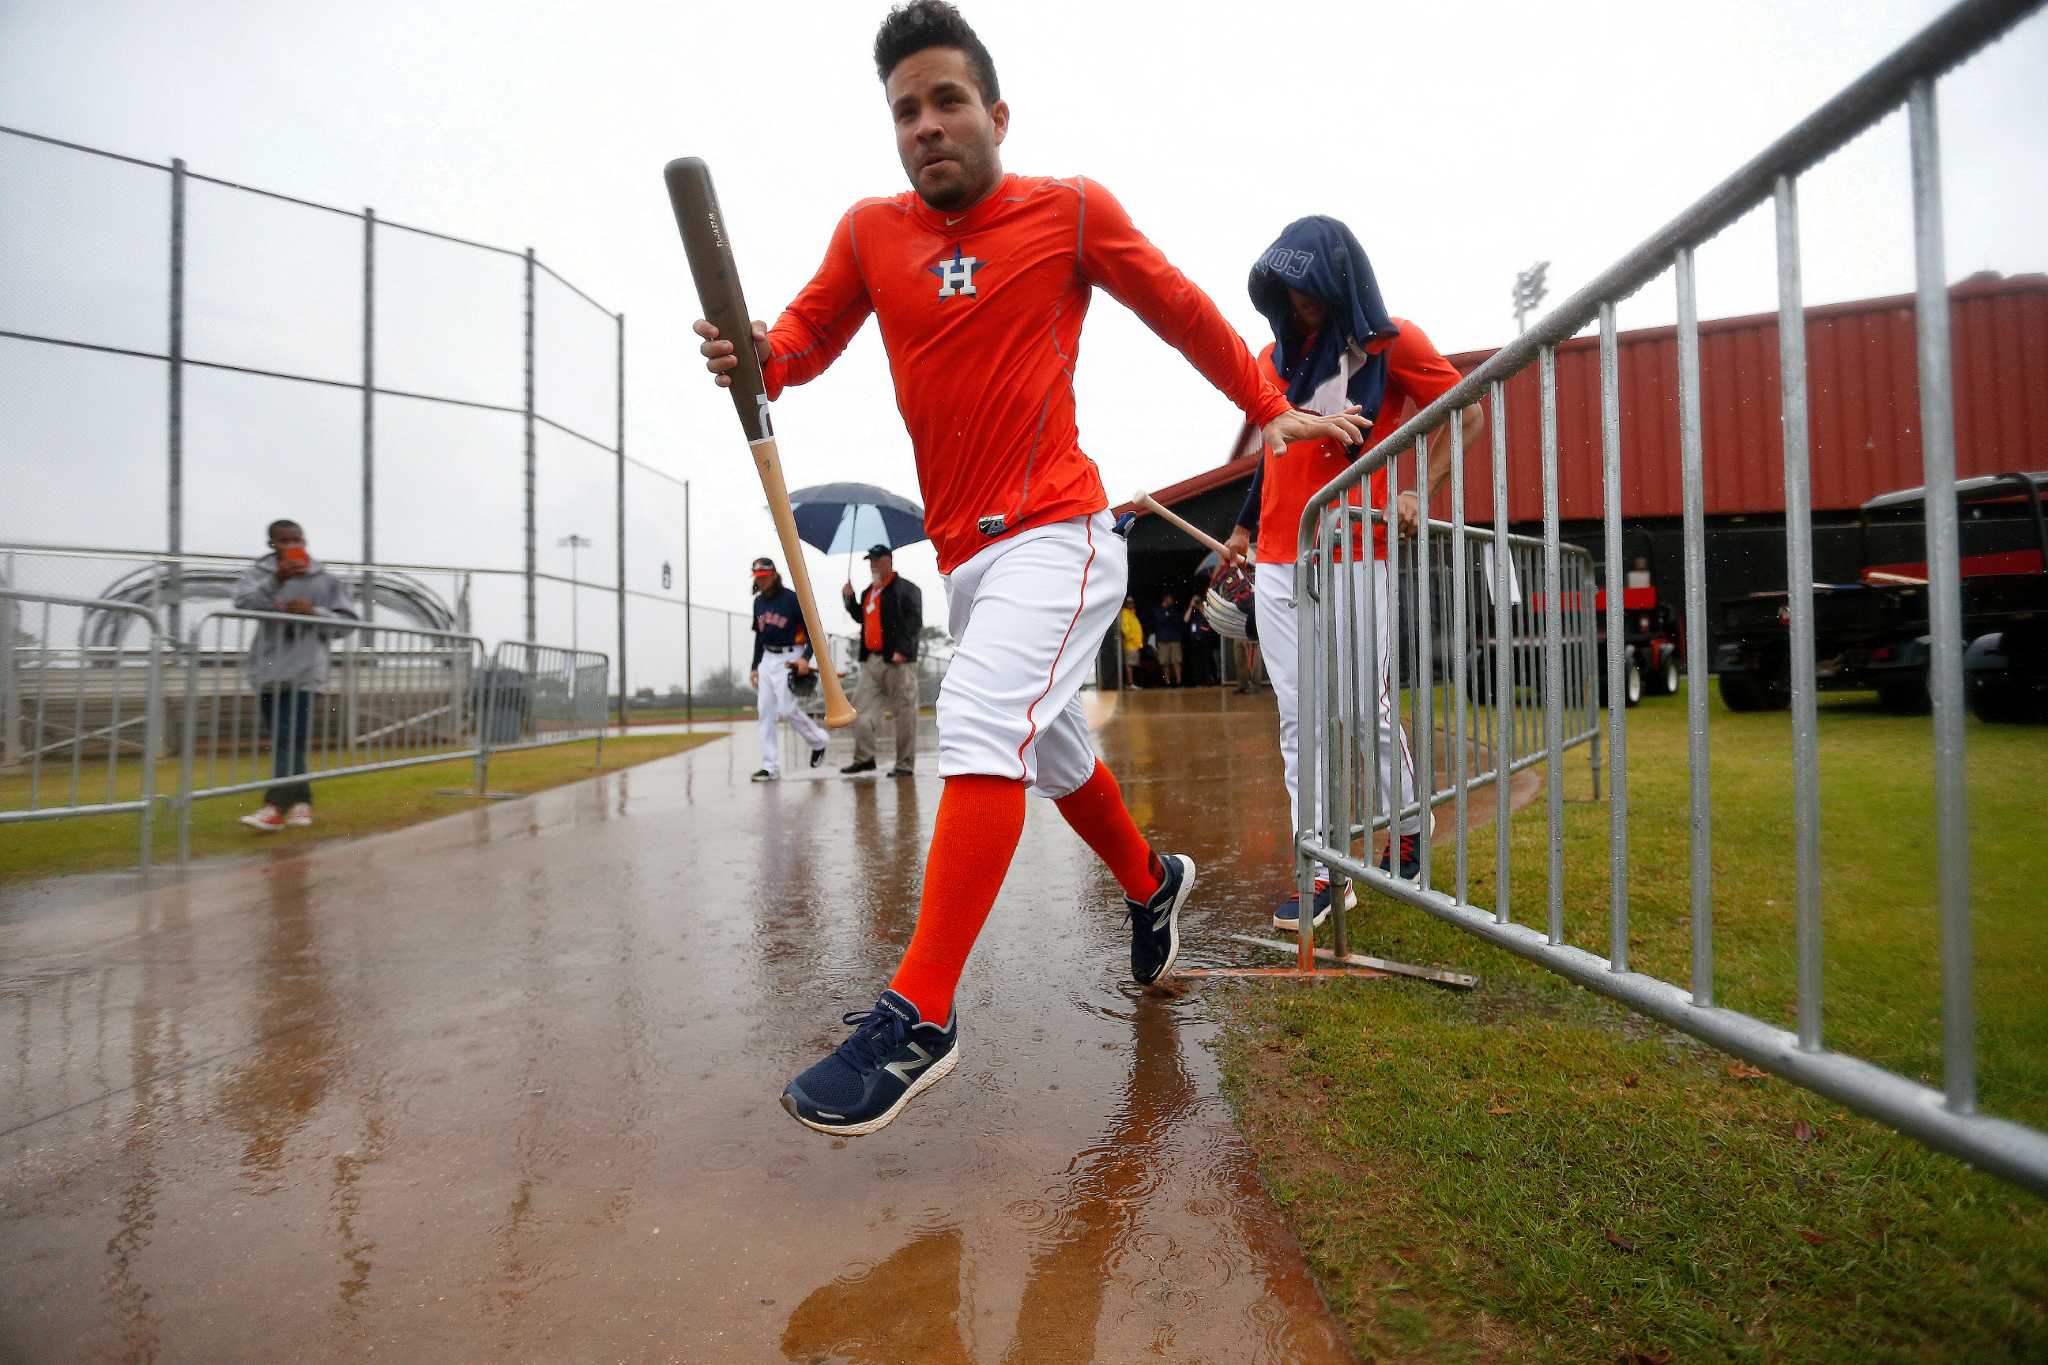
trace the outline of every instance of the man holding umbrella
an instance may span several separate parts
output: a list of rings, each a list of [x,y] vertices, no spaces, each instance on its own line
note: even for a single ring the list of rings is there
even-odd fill
[[[859,655],[861,666],[852,701],[857,711],[854,761],[840,771],[849,775],[876,770],[877,732],[881,710],[886,704],[894,713],[895,764],[887,775],[895,779],[913,775],[919,698],[916,660],[922,624],[922,594],[914,583],[895,574],[891,547],[878,542],[866,554],[872,581],[857,597],[850,581],[843,588],[843,601],[850,615],[861,624]]]

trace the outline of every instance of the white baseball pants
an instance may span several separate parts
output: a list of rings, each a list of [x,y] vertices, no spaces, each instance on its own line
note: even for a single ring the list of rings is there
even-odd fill
[[[1056,799],[1074,792],[1092,776],[1097,759],[1078,697],[1107,631],[1115,624],[1127,586],[1127,553],[1107,511],[1031,529],[992,544],[959,566],[946,579],[950,632],[958,643],[936,704],[941,776],[984,774],[1022,780],[1040,795]]]
[[[1390,791],[1399,809],[1414,800],[1414,771],[1404,726],[1400,726],[1391,689],[1392,639],[1389,594],[1393,580],[1385,560],[1350,562],[1337,567],[1352,576],[1350,596],[1356,611],[1338,617],[1340,655],[1357,650],[1357,678],[1372,677],[1373,669],[1365,629],[1367,586],[1376,588],[1374,615],[1379,644],[1379,666],[1376,686],[1379,741],[1379,776],[1373,799],[1377,813],[1386,812]],[[1298,786],[1301,682],[1297,615],[1292,603],[1297,565],[1260,562],[1255,569],[1256,621],[1262,652],[1278,705],[1284,778],[1289,798],[1291,828],[1300,828]],[[1405,817],[1397,826],[1402,834],[1421,830],[1419,813]]]
[[[814,751],[828,743],[825,731],[802,711],[790,683],[790,666],[802,655],[800,650],[776,651],[765,652],[757,672],[757,708],[762,767],[771,774],[780,774],[780,747],[777,729],[779,723],[786,720]]]

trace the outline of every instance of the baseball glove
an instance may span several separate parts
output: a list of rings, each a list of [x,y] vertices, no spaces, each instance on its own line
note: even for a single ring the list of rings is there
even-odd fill
[[[1213,579],[1207,594],[1204,606],[1206,616],[1219,635],[1229,638],[1243,640],[1250,638],[1249,623],[1254,594],[1253,567],[1247,563],[1222,567]]]
[[[800,673],[791,665],[790,670],[790,687],[793,694],[802,697],[807,697],[816,691],[819,685],[819,674],[815,667],[807,672]]]

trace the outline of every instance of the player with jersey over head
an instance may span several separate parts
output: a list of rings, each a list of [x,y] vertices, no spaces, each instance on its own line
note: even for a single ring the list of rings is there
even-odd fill
[[[1360,410],[1376,424],[1366,448],[1397,427],[1405,404],[1421,409],[1456,384],[1461,376],[1414,323],[1388,316],[1368,257],[1348,227],[1333,218],[1314,216],[1292,222],[1255,265],[1248,280],[1252,301],[1272,326],[1275,338],[1259,358],[1295,402],[1313,411]],[[1254,552],[1257,620],[1279,713],[1283,774],[1294,828],[1299,828],[1298,757],[1301,680],[1294,595],[1299,523],[1309,499],[1362,453],[1319,437],[1264,453],[1228,546],[1239,555]],[[1357,651],[1359,679],[1372,677],[1364,604],[1371,592],[1378,640],[1377,715],[1379,761],[1376,806],[1402,812],[1415,799],[1413,764],[1390,681],[1394,644],[1385,526],[1378,525],[1367,554],[1362,533],[1336,550],[1352,580],[1356,619],[1338,621],[1338,652]],[[1389,869],[1396,851],[1400,877],[1419,875],[1418,844],[1422,813],[1397,814],[1390,831]],[[1400,492],[1393,518],[1404,531],[1413,529],[1429,500],[1410,489]],[[1449,437],[1432,442],[1426,490],[1433,493],[1450,473]],[[1321,925],[1335,900],[1326,869],[1317,871],[1310,925]],[[1287,931],[1298,929],[1298,895],[1277,907],[1272,922]],[[1475,445],[1484,416],[1475,405],[1463,410],[1465,448]],[[1384,468],[1371,477],[1372,507],[1385,507],[1387,480]]]
[[[823,729],[800,709],[792,679],[813,671],[813,651],[805,629],[798,595],[783,582],[773,560],[763,556],[753,561],[751,570],[754,593],[752,630],[755,636],[749,682],[755,687],[762,767],[751,775],[753,782],[776,781],[780,776],[779,724],[786,721],[811,748],[810,767],[818,767],[826,754],[827,737]]]
[[[1027,790],[1047,797],[1120,882],[1132,928],[1131,974],[1143,984],[1165,975],[1178,949],[1178,917],[1196,874],[1188,857],[1156,853],[1131,820],[1116,781],[1093,751],[1077,693],[1126,594],[1125,543],[1113,533],[1102,479],[1076,439],[1073,372],[1084,315],[1097,284],[1132,309],[1262,428],[1272,446],[1322,436],[1357,442],[1364,425],[1353,416],[1297,413],[1209,300],[1134,228],[1117,201],[1092,181],[1006,175],[997,154],[1010,118],[987,50],[950,3],[919,0],[890,12],[876,37],[875,56],[911,192],[859,202],[838,220],[822,267],[771,329],[753,323],[770,398],[823,372],[874,313],[914,452],[957,648],[938,699],[941,794],[914,935],[893,978],[871,1010],[846,1016],[852,1036],[784,1089],[783,1106],[806,1126],[836,1135],[875,1132],[958,1061],[954,990],[1021,837]],[[707,322],[697,323],[709,368],[728,384],[733,347]]]

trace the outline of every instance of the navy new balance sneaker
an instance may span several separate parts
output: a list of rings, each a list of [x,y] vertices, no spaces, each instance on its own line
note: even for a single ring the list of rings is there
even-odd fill
[[[1413,833],[1399,835],[1399,847],[1400,869],[1398,875],[1402,880],[1414,880],[1420,876],[1421,866],[1419,855],[1419,836]],[[1387,871],[1391,869],[1392,853],[1391,846],[1389,851],[1382,854],[1378,864],[1380,870]]]
[[[1149,900],[1141,903],[1126,896],[1126,921],[1131,929],[1131,970],[1133,978],[1143,986],[1159,981],[1170,969],[1178,952],[1178,915],[1197,879],[1195,863],[1185,855],[1172,854],[1159,857],[1164,873],[1161,884]]]
[[[950,1017],[943,1029],[920,1019],[916,1006],[893,990],[885,990],[871,1011],[844,1014],[842,1022],[855,1030],[835,1051],[791,1081],[780,1098],[784,1108],[802,1124],[817,1131],[840,1136],[867,1135],[889,1124],[910,1100],[949,1072],[957,1062],[957,1020]]]
[[[1314,891],[1314,910],[1310,928],[1320,927],[1327,920],[1333,905],[1333,897],[1330,885],[1326,880],[1317,879]],[[1299,932],[1299,895],[1289,898],[1276,908],[1273,919],[1274,926],[1288,932]],[[1347,910],[1355,908],[1357,904],[1355,888],[1346,878],[1344,906]]]

